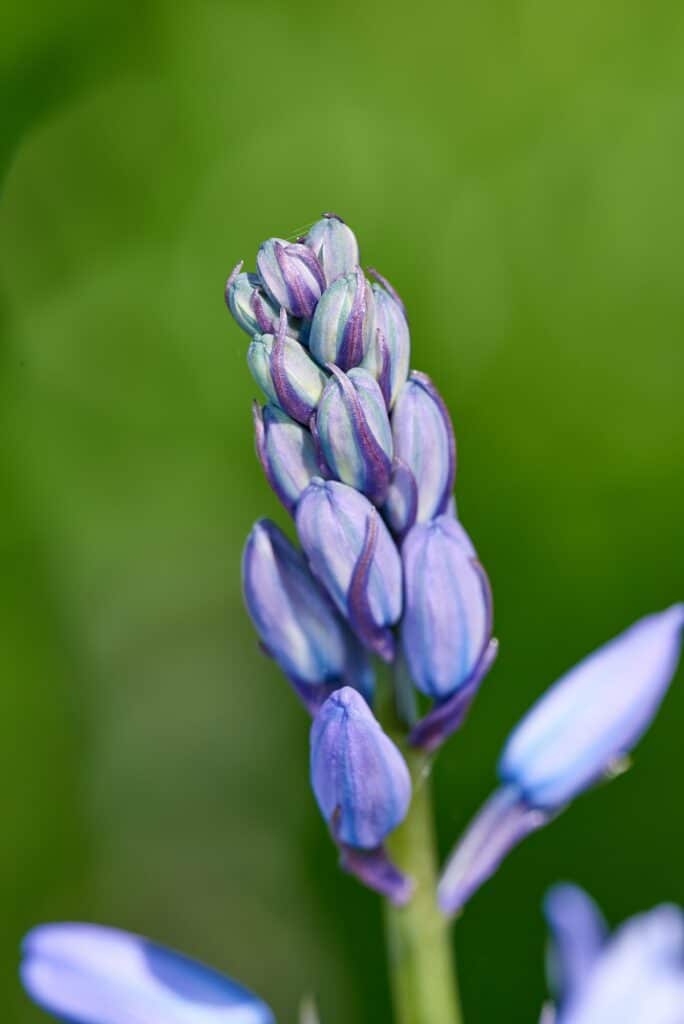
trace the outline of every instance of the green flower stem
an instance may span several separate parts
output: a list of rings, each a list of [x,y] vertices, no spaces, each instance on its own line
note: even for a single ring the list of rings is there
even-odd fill
[[[396,1024],[463,1024],[448,924],[438,909],[436,901],[437,858],[428,756],[405,746],[406,726],[400,723],[396,709],[401,706],[402,669],[397,665],[394,694],[397,700],[384,716],[383,724],[392,737],[402,748],[412,776],[413,798],[407,819],[388,839],[388,852],[399,868],[412,878],[415,884],[414,896],[408,906],[399,908],[386,901],[385,928],[389,962],[389,970]]]

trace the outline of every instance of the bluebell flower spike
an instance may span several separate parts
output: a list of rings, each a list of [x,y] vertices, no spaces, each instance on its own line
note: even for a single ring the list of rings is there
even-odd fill
[[[338,278],[327,287],[315,309],[308,337],[309,349],[316,360],[322,365],[333,363],[344,371],[361,364],[370,346],[375,330],[375,307],[372,291],[359,267],[353,271]]]
[[[608,935],[600,913],[586,894],[574,886],[563,886],[549,894],[545,908],[551,924],[553,943],[558,942],[559,934],[566,953],[571,949],[573,983],[563,993],[554,1013],[547,1011],[548,1019],[556,1024],[681,1024],[684,1019],[684,915],[678,907],[666,904],[627,920],[613,935]]]
[[[672,680],[679,659],[684,618],[684,604],[678,604],[660,613],[647,616],[575,666],[542,696],[514,730],[504,748],[497,771],[503,784],[472,822],[448,862],[439,885],[439,904],[447,915],[456,912],[496,869],[509,851],[529,832],[551,820],[577,795],[609,773],[615,762],[629,753],[651,723]]]
[[[242,566],[244,599],[264,651],[276,661],[309,711],[313,714],[336,688],[350,684],[359,688],[368,699],[372,699],[374,675],[365,650],[335,610],[327,595],[313,577],[304,558],[276,525],[268,520],[261,520],[253,527],[245,546]]]
[[[339,277],[352,271],[360,263],[358,242],[353,232],[341,218],[333,213],[327,213],[312,226],[304,240],[305,244],[313,251],[324,273],[326,282],[329,285]]]
[[[320,399],[316,414],[316,427],[326,462],[336,478],[362,492],[377,506],[383,503],[388,489],[392,467],[392,435],[384,399],[379,385],[367,371],[356,367],[346,374],[331,362],[327,368],[332,375]]]
[[[318,302],[326,286],[324,273],[314,254],[307,245],[297,243],[291,244],[282,239],[272,238],[263,243],[257,254],[257,268],[260,279],[267,293],[276,305],[283,308],[291,315],[298,318],[311,318]]]
[[[256,451],[269,484],[287,510],[293,514],[300,496],[313,478],[320,473],[315,444],[311,433],[292,419],[277,406],[270,404],[262,408],[258,402],[253,402],[253,414]]]
[[[126,1020],[139,1024],[225,1024],[274,1024],[274,1017],[269,1007],[254,994],[213,969],[142,937],[116,929],[87,924],[57,923],[38,926],[27,935],[22,946],[21,978],[27,993],[43,1009],[61,1019],[79,1024],[122,1024]]]
[[[425,523],[447,511],[453,490],[456,466],[456,444],[451,420],[443,400],[427,375],[413,370],[399,392],[391,417],[395,456],[401,465],[410,471],[415,481],[417,496],[414,521],[406,513],[411,510],[405,499],[405,486],[401,487],[396,497],[391,485],[384,512],[392,531],[398,535],[407,533],[415,521]]]
[[[311,732],[311,784],[320,810],[340,851],[342,865],[367,885],[381,892],[399,904],[410,898],[411,884],[389,860],[384,847],[385,838],[405,819],[411,797],[411,782],[407,766],[399,750],[384,732],[361,695],[350,687],[336,690],[323,705],[313,721]]]
[[[391,659],[395,648],[390,628],[399,620],[402,607],[402,573],[400,556],[387,528],[367,498],[346,484],[315,478],[302,495],[297,506],[295,521],[300,542],[314,574],[324,587],[339,611],[345,617],[364,644],[383,658]]]

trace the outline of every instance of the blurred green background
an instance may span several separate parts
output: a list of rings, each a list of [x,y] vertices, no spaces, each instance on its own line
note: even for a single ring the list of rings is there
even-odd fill
[[[345,216],[361,239],[364,262],[383,268],[410,305],[416,365],[433,375],[453,412],[459,443],[458,506],[493,580],[501,655],[468,723],[436,766],[440,841],[444,852],[492,785],[496,753],[520,713],[563,669],[638,616],[684,596],[683,465],[684,12],[680,3],[632,0],[422,4],[218,3],[25,4],[10,0],[0,38],[0,411],[2,840],[0,844],[0,1003],[9,1021],[26,1024],[44,1019],[24,998],[15,979],[16,945],[25,928],[43,919],[87,918],[143,931],[221,966],[268,998],[282,1022],[293,1020],[300,993],[315,990],[326,1024],[376,1024],[390,1020],[377,900],[335,869],[335,856],[307,786],[307,721],[275,667],[260,656],[240,599],[239,560],[245,532],[259,514],[281,515],[253,456],[245,337],[225,313],[222,285],[231,266],[271,234],[290,235],[330,208]],[[471,903],[455,931],[467,1022],[535,1022],[543,996],[541,896],[548,883],[568,876],[590,887],[613,921],[664,898],[684,902],[681,754],[684,700],[681,676],[627,776],[582,798],[550,828],[527,841]]]

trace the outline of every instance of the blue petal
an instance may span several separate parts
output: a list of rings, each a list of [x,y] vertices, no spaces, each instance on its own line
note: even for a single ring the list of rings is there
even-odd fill
[[[586,892],[577,886],[565,883],[556,885],[548,891],[544,903],[544,912],[550,928],[552,940],[548,963],[551,986],[562,1004],[567,1004],[584,986],[605,945],[607,934],[607,928],[604,918],[596,905]]]
[[[684,604],[678,604],[663,612],[643,618],[622,634],[588,657],[558,681],[535,705],[510,736],[498,767],[502,779],[516,784],[532,805],[556,810],[607,771],[612,763],[631,749],[650,724],[671,682],[679,657],[684,616]]]
[[[136,935],[94,925],[66,923],[40,926],[29,933],[23,943],[22,981],[30,997],[46,1010],[73,1024],[273,1024],[274,1018],[269,1008],[253,994],[216,971]]]
[[[323,705],[313,723],[311,733],[311,782],[319,807],[337,842],[359,849],[372,850],[380,846],[385,838],[405,818],[411,798],[411,783],[407,766],[399,750],[384,732],[360,694],[349,686],[335,692]]]

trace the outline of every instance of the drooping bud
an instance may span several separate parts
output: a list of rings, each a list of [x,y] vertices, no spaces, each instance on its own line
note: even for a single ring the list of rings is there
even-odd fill
[[[315,478],[300,498],[296,513],[297,532],[313,572],[322,583],[338,609],[349,621],[354,631],[364,644],[385,660],[392,660],[395,646],[391,628],[400,618],[402,602],[401,561],[396,547],[385,525],[368,499],[346,484]]]
[[[337,615],[328,598],[312,575],[304,559],[275,524],[267,520],[259,520],[252,529],[245,547],[242,566],[245,603],[266,652],[276,660],[307,707],[314,711],[335,688],[348,684],[355,686],[370,697],[373,685],[373,673],[364,651],[343,620]]]
[[[495,870],[509,851],[528,833],[548,822],[582,791],[607,774],[633,748],[652,721],[671,682],[678,663],[684,619],[684,605],[678,604],[659,614],[647,616],[578,664],[545,693],[511,734],[500,759],[498,772],[503,784],[475,818],[449,860],[439,887],[439,902],[446,913],[455,913]]]
[[[371,372],[376,379],[380,380],[384,372],[388,373],[389,408],[393,407],[401,389],[408,377],[410,361],[410,339],[408,323],[402,308],[392,295],[378,284],[373,284],[372,289],[375,305],[375,332],[362,365]]]
[[[319,474],[316,451],[312,436],[306,428],[293,420],[277,406],[270,404],[262,408],[255,401],[253,408],[255,435],[257,453],[269,483],[287,510],[292,513],[301,494],[313,477]]]
[[[323,270],[328,285],[342,275],[352,272],[360,262],[358,243],[353,232],[344,221],[335,214],[327,213],[313,225],[306,236],[305,243],[314,253]]]
[[[240,273],[242,260],[228,278],[225,295],[228,307],[238,325],[251,336],[263,333],[275,333],[278,329],[280,310],[264,292],[259,278],[256,274]],[[287,319],[287,334],[296,339],[300,338],[300,322],[292,318]]]
[[[276,1024],[270,1008],[251,992],[214,969],[140,936],[116,929],[91,924],[67,922],[40,925],[28,933],[22,944],[21,980],[29,996],[43,1009],[62,1020],[82,1024],[201,1024]]]
[[[292,244],[282,239],[271,238],[260,246],[257,256],[257,265],[259,276],[264,287],[275,304],[284,307],[291,316],[301,318],[310,318],[325,288],[325,277],[316,257],[308,246],[297,243]]]
[[[398,903],[406,902],[411,890],[410,882],[388,862],[382,848],[385,838],[399,825],[406,815],[411,797],[411,783],[407,765],[399,750],[384,732],[361,695],[346,686],[332,694],[318,712],[311,728],[311,783],[319,808],[343,854],[342,864],[360,877],[368,885],[384,893]]]
[[[325,459],[333,475],[343,482],[366,494],[372,502],[379,505],[384,502],[391,475],[393,442],[386,406],[379,385],[367,371],[355,367],[346,374],[330,363],[329,368],[333,375],[328,382],[318,405],[316,416],[316,426]]]
[[[325,290],[316,308],[309,334],[309,347],[312,354],[322,365],[333,363],[345,371],[362,363],[374,334],[374,301],[372,291],[359,267],[354,271],[338,278]]]
[[[322,394],[328,377],[314,362],[300,343],[285,334],[285,316],[281,313],[280,326],[277,334],[256,335],[249,347],[247,357],[249,367],[255,380],[269,399],[280,407],[291,417],[301,423],[307,424]]]
[[[384,511],[391,528],[398,535],[403,535],[413,524],[411,516],[418,522],[426,522],[447,510],[454,482],[456,458],[454,433],[448,412],[441,397],[426,374],[413,371],[399,393],[391,418],[395,454],[398,469],[397,478],[391,483]],[[411,499],[412,489],[411,476],[415,485],[415,500]]]

